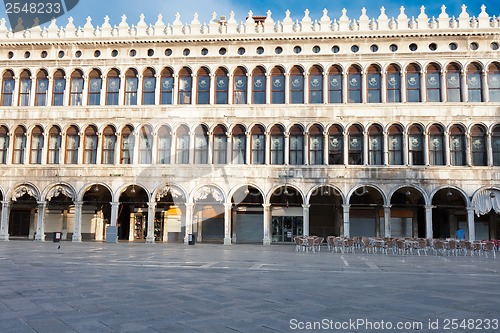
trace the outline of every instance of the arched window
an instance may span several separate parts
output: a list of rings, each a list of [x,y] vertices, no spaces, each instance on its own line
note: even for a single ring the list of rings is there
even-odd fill
[[[389,151],[388,153],[389,161],[389,165],[403,165],[403,131],[400,125],[393,125],[389,127],[388,134],[388,147]]]
[[[100,105],[101,101],[102,78],[101,72],[96,69],[93,69],[89,74],[88,100],[88,105]]]
[[[66,85],[65,72],[62,70],[58,70],[54,73],[53,80],[53,92],[52,105],[55,106],[63,106],[64,104],[64,96]]]
[[[195,132],[194,163],[196,164],[208,164],[208,130],[205,125],[200,125],[195,128]]]
[[[387,85],[387,102],[392,103],[397,103],[401,102],[401,85],[400,70],[398,66],[390,64],[387,69],[386,81]]]
[[[351,66],[348,71],[348,103],[362,103],[361,92],[362,85],[361,74],[361,69],[356,66]]]
[[[462,102],[461,86],[461,82],[460,73],[461,69],[458,64],[453,63],[448,65],[447,70],[446,77],[447,81],[447,102]]]
[[[118,105],[119,100],[120,80],[120,73],[117,69],[113,69],[108,72],[107,79],[106,103],[106,105]]]
[[[466,161],[465,156],[466,156],[465,149],[465,131],[462,126],[455,125],[450,128],[449,135],[450,144],[449,142],[450,151],[450,161],[451,165],[456,166],[461,166],[465,165]]]
[[[344,152],[343,154],[344,146],[344,137],[342,127],[338,125],[332,125],[329,129],[328,133],[329,135],[329,159],[328,164],[333,165],[339,165],[344,164]]]
[[[12,106],[13,104],[13,95],[15,84],[14,74],[12,70],[8,70],[3,73],[2,80],[3,87],[2,90],[2,106]]]
[[[60,162],[61,135],[61,131],[59,127],[57,126],[52,126],[49,131],[48,144],[48,159],[47,163],[50,164],[59,164]]]
[[[88,126],[85,130],[84,155],[84,159],[83,164],[96,164],[97,160],[98,139],[97,128],[94,126]]]
[[[71,75],[71,88],[70,105],[75,106],[82,106],[83,88],[84,84],[83,73],[79,70],[75,70]]]
[[[500,64],[496,63],[493,63],[489,65],[488,70],[488,76],[489,94],[489,98],[490,102],[500,102]]]
[[[173,104],[173,72],[170,68],[166,68],[162,70],[161,75],[161,83],[160,100],[160,104],[164,105],[168,105]]]
[[[348,131],[349,138],[348,157],[348,164],[353,165],[363,165],[364,161],[363,160],[363,132],[362,128],[358,125],[352,125]]]
[[[134,129],[131,125],[127,125],[122,129],[121,134],[121,140],[120,163],[123,164],[133,164],[134,150],[135,143],[134,136]]]
[[[20,75],[20,80],[19,101],[19,106],[29,106],[30,104],[30,97],[32,80],[31,79],[31,74],[28,70],[24,70]]]
[[[7,162],[8,151],[9,143],[9,132],[8,128],[4,126],[0,126],[0,164],[6,164]]]
[[[309,74],[309,103],[314,104],[319,104],[323,103],[323,69],[319,66],[315,65],[310,69]]]
[[[189,130],[186,126],[182,126],[177,129],[176,134],[176,164],[189,164],[189,147],[190,143]]]
[[[441,95],[441,73],[440,75],[441,70],[438,64],[431,64],[427,66],[426,79],[427,98],[427,102],[442,102]]]
[[[40,70],[37,74],[36,81],[35,102],[35,106],[46,106],[47,104],[48,82],[48,75],[46,71],[44,70]]]
[[[208,69],[204,67],[200,69],[199,69],[197,73],[197,104],[209,104],[210,102],[210,73]]]
[[[289,136],[289,142],[290,140],[289,149],[289,165],[304,165],[304,129],[299,125],[295,125],[290,129]]]
[[[156,82],[155,70],[151,68],[147,68],[143,73],[143,83],[142,96],[142,105],[153,105],[155,104],[155,100]]]
[[[139,164],[152,164],[152,150],[153,136],[151,127],[146,125],[142,127],[140,131],[139,144]]]
[[[271,164],[280,165],[284,164],[284,128],[280,125],[275,125],[270,129],[271,141]]]
[[[271,104],[285,104],[285,79],[284,70],[280,67],[275,67],[271,72]]]
[[[482,126],[476,125],[471,128],[471,143],[472,165],[475,166],[487,166],[486,133],[486,129]]]
[[[265,132],[263,126],[257,125],[252,128],[251,133],[251,164],[265,164],[265,151],[266,147],[265,142]]]
[[[265,69],[259,66],[254,69],[252,73],[252,104],[266,104],[266,73]]]
[[[137,71],[134,69],[128,69],[126,73],[125,74],[125,105],[137,105],[137,100],[138,82]]]
[[[429,129],[429,165],[444,165],[444,136],[443,138],[444,133],[443,128],[439,125],[432,125]]]
[[[162,126],[158,131],[158,159],[157,163],[160,164],[170,164],[171,148],[171,133],[170,129],[166,126]]]
[[[309,165],[320,165],[324,164],[324,153],[323,149],[324,145],[324,140],[323,129],[319,124],[315,124],[310,127],[308,132],[309,134]]]
[[[328,75],[329,85],[329,103],[343,103],[343,90],[342,92],[343,87],[342,70],[339,66],[332,66],[329,71],[329,77]]]
[[[179,75],[179,97],[178,104],[191,104],[192,90],[192,73],[190,69],[185,67],[180,70]]]
[[[304,73],[302,69],[298,66],[294,66],[290,71],[290,104],[304,104]]]
[[[241,125],[236,125],[232,131],[232,164],[246,164],[246,137],[245,128]]]
[[[35,126],[31,132],[31,146],[30,163],[33,164],[41,164],[42,162],[42,156],[44,141],[44,134],[43,129],[39,126]]]
[[[492,145],[493,161],[493,165],[496,166],[500,166],[500,125],[496,125],[493,129],[492,134]]]
[[[247,104],[247,75],[246,70],[242,67],[237,67],[233,74],[234,76],[233,99],[233,104]]]
[[[228,104],[228,74],[225,68],[220,68],[216,70],[215,85],[215,104]]]
[[[116,138],[117,138],[115,129],[111,126],[107,126],[102,133],[103,137],[102,158],[102,164],[115,164],[115,156]]]
[[[217,125],[213,132],[213,164],[227,164],[227,132],[226,128],[222,125]]]
[[[75,126],[70,126],[66,131],[66,164],[78,164],[78,152],[80,139],[79,132],[78,128]]]
[[[367,83],[368,99],[368,103],[381,103],[381,78],[380,67],[373,65],[368,68],[367,73]]]
[[[409,64],[406,70],[406,82],[407,98],[407,102],[421,102],[421,83],[420,76],[421,68],[416,64]]]
[[[383,138],[383,131],[381,126],[377,125],[371,125],[368,130],[368,150],[369,148],[368,155],[369,160],[368,163],[370,165],[383,165],[383,149],[384,145]]]
[[[467,71],[467,75],[468,97],[468,102],[482,102],[483,100],[482,95],[483,97],[482,91],[483,87],[482,86],[482,79],[481,75],[482,69],[480,65],[476,63],[468,64]]]
[[[408,139],[409,161],[409,165],[424,165],[424,161],[423,138],[423,130],[421,126],[417,124],[410,126],[408,133]]]
[[[24,164],[24,160],[26,145],[26,131],[24,127],[20,126],[18,126],[14,132],[14,139],[13,160],[13,164]]]

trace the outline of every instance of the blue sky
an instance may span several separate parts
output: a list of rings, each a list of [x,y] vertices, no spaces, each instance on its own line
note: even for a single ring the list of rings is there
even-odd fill
[[[234,10],[238,22],[244,20],[249,9],[253,11],[254,15],[265,15],[267,10],[271,10],[275,21],[283,19],[285,11],[289,9],[294,20],[303,18],[305,8],[309,9],[311,18],[320,20],[323,8],[327,8],[331,19],[340,18],[342,8],[346,8],[349,19],[360,17],[362,7],[366,7],[368,16],[376,18],[380,15],[380,6],[386,7],[386,14],[390,17],[398,15],[400,6],[405,6],[408,17],[418,16],[422,5],[426,7],[426,12],[429,17],[438,16],[440,12],[440,7],[444,4],[450,17],[459,15],[461,11],[460,7],[465,4],[470,15],[477,16],[480,12],[480,6],[484,3],[487,7],[486,11],[491,15],[500,16],[500,7],[497,0],[447,0],[433,1],[429,0],[411,1],[386,0],[376,1],[346,0],[327,0],[301,1],[297,0],[277,1],[251,0],[183,0],[179,1],[165,0],[80,0],[79,4],[67,14],[57,19],[57,25],[66,26],[69,15],[73,17],[75,26],[84,26],[86,16],[91,16],[93,25],[102,25],[104,15],[109,15],[111,25],[118,25],[123,14],[127,15],[129,25],[138,23],[141,12],[146,16],[146,22],[154,24],[160,12],[163,16],[163,22],[168,23],[173,22],[176,12],[180,12],[182,23],[191,22],[194,13],[198,12],[201,23],[210,21],[212,11],[216,12],[218,16],[225,15],[229,18],[229,11]],[[0,16],[6,18],[5,7],[1,5]]]

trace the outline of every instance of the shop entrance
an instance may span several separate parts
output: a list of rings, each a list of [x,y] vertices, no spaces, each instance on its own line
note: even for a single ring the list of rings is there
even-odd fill
[[[29,210],[23,210],[19,211],[12,211],[10,215],[9,222],[9,233],[11,237],[24,237],[28,238],[29,236],[30,223],[31,211]]]
[[[272,242],[294,242],[294,237],[303,235],[303,216],[273,216],[272,225]]]

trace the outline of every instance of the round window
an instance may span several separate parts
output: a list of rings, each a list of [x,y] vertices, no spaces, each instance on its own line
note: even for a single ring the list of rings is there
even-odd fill
[[[339,46],[336,45],[332,47],[332,52],[335,53],[339,53],[340,49]]]
[[[357,53],[359,50],[359,46],[355,45],[353,45],[352,47],[351,45],[351,50],[353,53]]]
[[[258,47],[256,50],[257,54],[263,54],[264,52],[264,48],[262,47]]]

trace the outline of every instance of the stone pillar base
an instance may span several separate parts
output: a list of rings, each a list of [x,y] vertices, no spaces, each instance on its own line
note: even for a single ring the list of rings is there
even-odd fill
[[[150,244],[154,244],[155,242],[154,238],[146,238],[146,243]]]
[[[81,235],[75,235],[75,233],[72,237],[72,242],[82,242],[82,240]]]
[[[269,239],[264,239],[263,241],[263,245],[271,245],[271,240]]]
[[[0,234],[0,241],[9,241],[9,234]]]
[[[224,238],[224,245],[231,245],[232,243],[231,242],[231,238]]]

